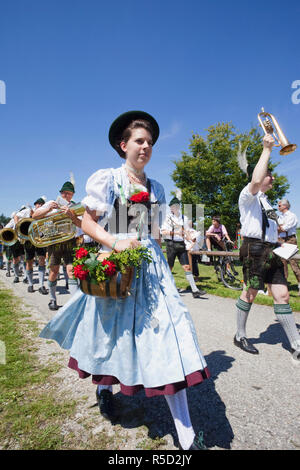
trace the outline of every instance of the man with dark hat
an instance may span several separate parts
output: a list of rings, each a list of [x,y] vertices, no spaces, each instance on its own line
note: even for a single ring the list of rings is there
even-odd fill
[[[246,324],[251,307],[258,291],[264,289],[264,284],[267,283],[274,300],[274,311],[276,318],[284,330],[290,343],[292,355],[300,361],[300,337],[289,302],[289,295],[282,260],[272,252],[277,245],[278,233],[276,213],[268,201],[265,193],[272,188],[274,178],[269,166],[269,160],[274,142],[272,135],[268,134],[263,137],[263,151],[254,169],[249,164],[247,170],[250,181],[240,194],[239,201],[241,228],[241,233],[243,241],[240,251],[240,258],[243,263],[243,271],[245,288],[237,302],[237,330],[234,340],[234,344],[246,352],[253,354],[260,353],[248,340],[246,334]]]
[[[76,245],[74,237],[73,239],[60,243],[48,246],[48,253],[49,273],[48,284],[50,296],[50,301],[48,305],[50,310],[58,310],[56,295],[56,291],[57,279],[61,262],[63,261],[66,266],[69,282],[69,288],[72,295],[77,288],[77,281],[73,277],[73,249]],[[76,227],[81,227],[81,221],[70,209],[74,202],[72,198],[75,192],[74,186],[69,180],[63,184],[60,190],[60,194],[55,201],[51,200],[44,204],[33,213],[32,217],[35,219],[40,219],[54,214],[59,210],[65,213],[66,217],[70,218]]]
[[[199,290],[196,285],[194,279],[191,266],[189,264],[188,255],[185,244],[185,230],[189,230],[188,218],[181,213],[180,208],[180,202],[177,197],[173,197],[169,204],[170,212],[166,218],[161,230],[161,232],[166,242],[167,259],[170,269],[172,270],[174,266],[175,260],[177,257],[184,270],[186,278],[191,288],[193,297],[197,299],[207,293],[203,290]]]

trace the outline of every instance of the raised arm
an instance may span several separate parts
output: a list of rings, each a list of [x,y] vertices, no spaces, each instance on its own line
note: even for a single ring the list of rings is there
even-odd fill
[[[271,134],[266,134],[263,139],[263,150],[261,155],[254,169],[251,182],[249,188],[250,193],[253,195],[257,194],[261,187],[265,177],[267,173],[269,160],[271,154],[272,148],[275,142]]]

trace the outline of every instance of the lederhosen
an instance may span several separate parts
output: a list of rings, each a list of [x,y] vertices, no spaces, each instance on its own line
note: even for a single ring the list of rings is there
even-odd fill
[[[16,243],[11,246],[10,247],[10,248],[13,258],[18,258],[20,256],[24,255],[24,245],[19,242],[21,241],[17,240]]]
[[[176,259],[177,257],[181,265],[189,265],[189,261],[187,251],[186,249],[184,240],[180,241],[178,241],[174,240],[174,223],[173,225],[172,236],[171,240],[166,239],[166,248],[168,263],[171,269],[173,268]],[[184,218],[182,214],[182,222],[184,225]],[[183,237],[184,239],[184,233],[182,233],[182,239]],[[182,232],[183,232],[184,229],[182,224]]]
[[[260,239],[248,237],[243,237],[243,242],[240,251],[240,259],[243,264],[243,272],[244,282],[246,286],[258,290],[264,290],[265,283],[270,284],[275,284],[288,285],[284,274],[284,268],[281,259],[273,253],[274,248],[278,247],[278,243],[272,243],[265,241],[265,237],[266,229],[269,225],[268,216],[267,212],[261,203],[262,213],[262,238]]]

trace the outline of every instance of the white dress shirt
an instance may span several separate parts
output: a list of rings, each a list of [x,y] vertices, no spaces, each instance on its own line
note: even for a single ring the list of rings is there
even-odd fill
[[[260,191],[253,196],[249,190],[250,182],[241,192],[239,198],[239,204],[241,228],[241,235],[244,237],[262,239],[262,210],[260,202],[261,202],[266,210],[272,210],[273,208],[268,201],[266,195]],[[265,241],[272,243],[276,243],[278,240],[277,224],[275,220],[268,218],[269,227],[266,226]]]
[[[279,217],[279,225],[282,225],[283,227],[284,232],[279,233],[279,237],[284,238],[288,237],[286,236],[296,235],[296,231],[298,224],[298,220],[296,215],[289,210],[288,209],[285,213],[281,213]]]

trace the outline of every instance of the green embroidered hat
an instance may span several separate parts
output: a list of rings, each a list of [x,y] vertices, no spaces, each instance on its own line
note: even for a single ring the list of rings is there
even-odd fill
[[[175,205],[177,205],[175,204],[180,205],[180,201],[179,200],[177,197],[173,197],[169,204],[169,206]]]
[[[151,126],[153,133],[152,137],[153,139],[152,145],[154,145],[158,138],[160,130],[157,121],[149,114],[145,112],[141,111],[129,111],[122,114],[117,118],[115,120],[111,125],[109,131],[109,141],[113,148],[118,151],[117,147],[120,142],[123,132],[129,125],[132,121],[137,120],[145,120],[149,122]]]
[[[73,184],[70,182],[68,181],[64,183],[60,191],[61,192],[65,191],[69,191],[75,193],[75,189]]]
[[[46,201],[42,198],[38,198],[34,203],[34,205],[39,204],[43,205],[45,202]]]

